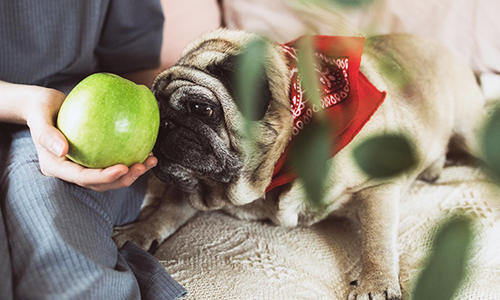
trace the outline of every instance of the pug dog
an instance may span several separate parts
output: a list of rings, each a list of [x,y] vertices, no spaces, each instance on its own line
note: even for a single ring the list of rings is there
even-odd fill
[[[314,57],[324,63],[315,67],[323,80],[321,109],[334,111],[341,105],[356,104],[339,111],[336,126],[349,134],[335,136],[335,142],[343,144],[328,162],[330,167],[325,183],[324,201],[321,211],[309,202],[301,179],[288,176],[276,183],[278,165],[286,170],[289,164],[280,162],[301,126],[311,121],[311,114],[318,111],[318,104],[310,109],[301,105],[308,101],[297,77],[297,48],[292,44],[281,45],[249,32],[220,29],[204,35],[187,46],[177,64],[157,76],[152,88],[160,106],[161,126],[154,152],[159,162],[150,180],[146,197],[139,217],[134,223],[115,229],[113,237],[119,247],[129,240],[146,250],[160,244],[199,211],[222,210],[238,218],[248,220],[268,220],[283,226],[311,225],[330,215],[347,217],[359,222],[362,242],[360,253],[362,270],[348,299],[401,299],[397,242],[399,217],[398,202],[416,179],[435,180],[444,166],[448,151],[475,151],[477,126],[483,114],[483,99],[473,73],[457,55],[434,41],[409,35],[400,34],[370,37],[362,46],[355,46],[357,39],[325,45],[320,39],[317,44],[325,50]],[[403,133],[413,148],[417,163],[400,175],[386,178],[372,178],[360,170],[352,155],[355,148],[374,135],[394,132]],[[262,85],[255,98],[254,109],[257,113],[249,117],[244,114],[234,83],[237,61],[248,45],[256,40],[263,41],[266,50],[261,58],[264,66]],[[253,126],[253,146],[249,148],[248,137],[244,132],[244,119]],[[337,45],[342,45],[338,56],[329,50]],[[397,78],[387,75],[388,62],[392,73],[396,72]],[[349,56],[352,51],[359,53],[359,58]],[[339,120],[350,115],[354,120]],[[397,82],[402,76],[405,83]]]

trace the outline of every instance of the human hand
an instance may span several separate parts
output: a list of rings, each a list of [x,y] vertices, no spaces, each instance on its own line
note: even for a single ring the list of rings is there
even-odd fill
[[[102,192],[129,186],[140,176],[152,168],[157,165],[157,159],[151,154],[144,163],[137,163],[131,166],[130,168],[122,164],[116,165],[103,169],[94,169],[86,168],[69,160],[65,156],[68,152],[68,143],[65,137],[59,130],[54,127],[58,112],[66,96],[57,90],[44,88],[40,88],[34,94],[27,109],[26,116],[26,120],[31,132],[33,141],[37,150],[41,172],[46,176],[56,177],[66,181],[71,182],[83,187]]]

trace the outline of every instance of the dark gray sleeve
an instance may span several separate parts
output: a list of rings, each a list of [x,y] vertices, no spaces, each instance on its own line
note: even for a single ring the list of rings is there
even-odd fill
[[[99,66],[100,71],[114,72],[119,73],[151,68],[155,68],[159,65],[162,40],[164,17],[162,11],[160,0],[111,0],[108,9],[99,43],[95,51]]]

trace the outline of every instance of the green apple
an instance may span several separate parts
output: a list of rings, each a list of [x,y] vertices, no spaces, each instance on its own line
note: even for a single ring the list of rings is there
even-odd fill
[[[117,75],[108,73],[96,73],[82,80],[67,96],[60,109],[57,120],[57,126],[67,139],[69,144],[67,157],[77,163],[90,168],[105,168],[117,164],[123,164],[130,166],[135,163],[142,163],[147,159],[154,146],[159,131],[159,109],[155,98],[151,91],[144,85],[138,85]]]

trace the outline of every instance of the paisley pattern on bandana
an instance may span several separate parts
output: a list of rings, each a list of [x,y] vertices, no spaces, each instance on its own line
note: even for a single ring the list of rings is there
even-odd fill
[[[386,92],[381,92],[359,71],[365,38],[356,37],[314,36],[312,38],[315,53],[315,69],[318,79],[318,85],[320,97],[319,101],[320,107],[307,98],[298,69],[298,46],[303,38],[281,45],[287,60],[290,71],[290,107],[293,117],[293,128],[290,141],[276,164],[271,182],[267,188],[266,193],[275,187],[291,182],[298,177],[288,161],[290,150],[293,146],[294,138],[313,120],[316,113],[321,109],[334,129],[331,133],[331,157],[344,148],[357,134],[376,111],[385,98]]]
[[[349,57],[339,57],[333,58],[320,53],[315,53],[317,63],[315,69],[319,79],[320,87],[319,93],[323,96],[320,100],[321,109],[326,109],[343,101],[348,98],[350,90],[349,77]],[[320,108],[315,104],[311,102],[305,94],[305,90],[301,81],[298,69],[298,57],[297,50],[285,44],[281,46],[288,59],[291,72],[290,74],[291,86],[290,94],[291,100],[291,107],[294,123],[294,127],[292,133],[294,137],[311,121],[313,116]]]

